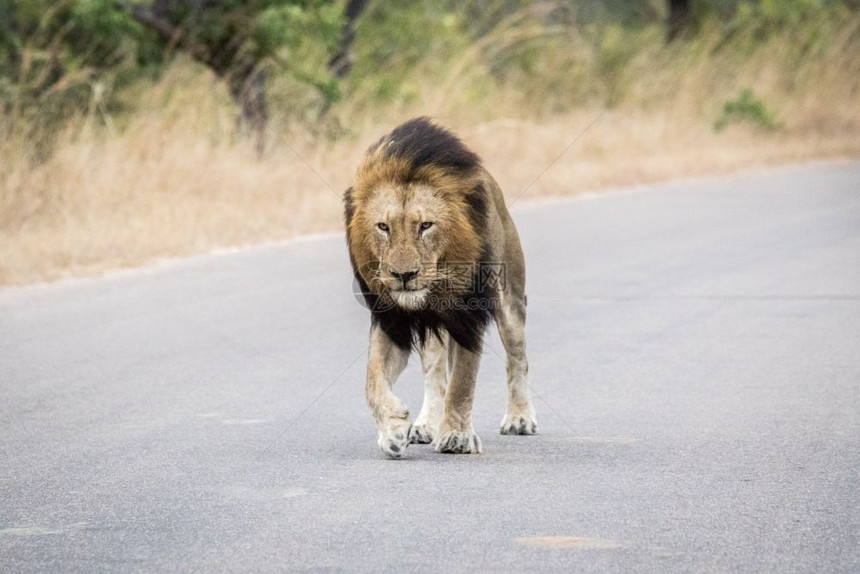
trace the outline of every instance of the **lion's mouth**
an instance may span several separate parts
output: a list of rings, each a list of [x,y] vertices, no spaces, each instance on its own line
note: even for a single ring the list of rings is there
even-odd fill
[[[382,283],[388,291],[394,294],[399,293],[415,293],[427,290],[429,286],[419,284],[417,280],[413,279],[407,282],[389,279],[387,280],[383,280]]]
[[[388,289],[393,293],[411,292],[413,293],[426,291],[427,289],[426,287],[414,286],[405,286],[400,285]]]
[[[426,288],[402,288],[390,290],[390,295],[395,304],[403,308],[413,310],[423,308],[427,301],[429,290]]]

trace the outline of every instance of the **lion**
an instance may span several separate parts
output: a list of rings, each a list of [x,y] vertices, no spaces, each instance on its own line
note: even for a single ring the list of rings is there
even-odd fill
[[[526,319],[525,262],[519,239],[499,185],[481,164],[481,160],[452,133],[423,117],[402,124],[370,147],[357,171],[353,185],[344,195],[347,245],[355,278],[372,313],[365,395],[376,422],[379,446],[388,458],[403,458],[407,445],[432,443],[438,453],[480,453],[483,446],[472,424],[471,413],[486,326],[495,320],[506,352],[507,406],[499,431],[507,435],[530,435],[538,432],[535,412],[530,398],[524,327]],[[424,403],[413,425],[407,407],[391,390],[414,348],[420,354],[424,383]]]

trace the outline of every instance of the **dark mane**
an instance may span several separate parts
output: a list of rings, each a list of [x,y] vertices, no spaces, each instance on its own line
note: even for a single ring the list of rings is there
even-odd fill
[[[457,136],[445,129],[436,125],[427,117],[419,117],[403,123],[368,149],[369,154],[384,146],[382,150],[383,158],[404,160],[409,163],[412,173],[425,166],[432,166],[441,168],[450,173],[467,174],[480,167],[480,157],[466,147]]]

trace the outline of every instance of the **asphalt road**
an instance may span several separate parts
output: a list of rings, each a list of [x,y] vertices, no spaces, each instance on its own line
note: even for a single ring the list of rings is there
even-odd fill
[[[518,203],[514,210],[529,267],[529,350],[541,434],[533,437],[500,436],[496,430],[504,408],[504,366],[497,334],[487,340],[473,417],[486,451],[480,456],[440,455],[427,446],[411,446],[404,461],[387,461],[375,444],[375,431],[363,395],[368,312],[354,301],[343,238],[331,237],[188,260],[100,279],[0,291],[0,570],[5,572],[262,571],[353,571],[860,572],[860,162],[790,168],[769,174],[673,184],[547,204]],[[416,414],[422,391],[414,359],[397,388]]]

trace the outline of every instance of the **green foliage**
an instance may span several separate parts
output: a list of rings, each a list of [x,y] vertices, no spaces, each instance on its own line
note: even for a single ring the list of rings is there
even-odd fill
[[[231,41],[240,46],[237,56],[246,58],[255,65],[260,65],[274,70],[276,75],[280,74],[312,88],[318,97],[303,100],[302,105],[317,108],[324,107],[340,100],[342,93],[340,82],[327,71],[326,64],[338,43],[342,22],[342,5],[337,2],[321,0],[306,1],[300,0],[267,0],[255,5],[250,18],[242,29],[233,31],[234,35]],[[228,67],[248,65],[240,61],[228,62]],[[315,111],[307,110],[313,118]],[[280,94],[273,94],[276,102]]]
[[[350,79],[350,92],[361,92],[370,105],[397,103],[408,103],[418,96],[408,79],[420,63],[436,69],[426,71],[431,74],[456,65],[451,58],[466,47],[471,40],[463,14],[439,8],[437,4],[430,0],[412,2],[374,3],[359,24],[359,41],[356,46],[356,63]]]
[[[605,0],[534,3],[527,0],[416,0],[408,2],[372,2],[359,20],[351,75],[341,83],[325,67],[340,37],[345,0],[128,0],[124,8],[121,0],[0,0],[0,138],[12,127],[20,131],[25,126],[52,129],[67,118],[98,108],[114,115],[122,101],[133,107],[136,90],[160,75],[176,50],[185,50],[235,87],[235,78],[258,66],[266,72],[273,121],[294,120],[314,130],[322,109],[346,117],[368,111],[381,115],[392,109],[426,107],[427,113],[450,112],[449,101],[468,109],[489,109],[502,98],[507,109],[536,115],[561,112],[577,106],[622,106],[671,98],[682,74],[697,74],[715,100],[698,108],[705,117],[713,117],[713,104],[734,93],[738,86],[752,85],[778,106],[783,101],[773,94],[804,90],[819,77],[813,66],[803,66],[832,52],[833,38],[857,17],[858,0],[692,0],[699,33],[667,47],[665,43],[666,0]],[[777,129],[777,118],[750,89],[724,103],[718,130],[733,122],[746,122],[764,129]],[[742,75],[746,61],[775,47],[781,59],[773,64],[787,80],[777,87]],[[152,8],[181,34],[181,46],[134,20],[129,6]],[[840,45],[857,46],[847,31]]]
[[[798,25],[823,8],[826,3],[824,0],[760,0],[756,2],[746,1],[739,4],[736,11],[733,24],[740,27],[754,27],[764,31],[773,31]]]
[[[26,130],[39,145],[50,148],[50,136],[57,123],[98,108],[102,114],[117,110],[119,100],[110,95],[157,76],[176,49],[185,50],[230,82],[257,67],[266,68],[270,77],[282,75],[314,88],[326,103],[339,100],[341,92],[338,82],[328,74],[325,65],[341,31],[343,4],[332,0],[223,0],[203,3],[185,0],[105,0],[0,0],[0,137]],[[170,39],[137,20],[132,13],[135,8],[149,9],[178,33]]]
[[[768,131],[774,131],[780,129],[781,125],[774,112],[767,108],[763,101],[756,97],[751,89],[747,88],[742,91],[738,98],[725,101],[721,115],[715,124],[715,130],[721,131],[731,124],[746,122],[758,128]]]
[[[725,0],[721,2],[710,0],[715,4],[723,4],[722,10],[716,12],[725,20],[723,45],[735,42],[739,37],[744,39],[746,46],[735,47],[746,53],[754,50],[771,36],[791,30],[800,30],[814,26],[816,22],[831,19],[846,19],[851,17],[851,11],[848,4],[843,0]],[[732,9],[727,10],[725,5],[730,5]]]
[[[629,62],[634,56],[638,47],[638,43],[634,41],[633,32],[615,24],[609,24],[600,28],[596,53],[597,57],[598,67],[607,89],[607,105],[615,105],[621,100],[625,79],[625,70]]]
[[[93,104],[102,105],[104,97],[121,78],[122,72],[138,68],[134,48],[139,38],[140,30],[133,21],[124,14],[114,10],[110,0],[8,0],[0,3],[0,98],[2,102],[0,119],[1,137],[17,133],[33,141],[33,156],[42,158],[48,153],[56,125],[91,108]]]

